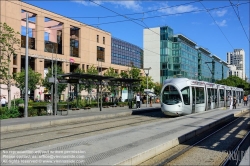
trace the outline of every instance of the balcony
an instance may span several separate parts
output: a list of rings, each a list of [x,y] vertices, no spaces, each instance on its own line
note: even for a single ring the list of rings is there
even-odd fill
[[[35,51],[35,38],[29,37],[29,46],[28,44],[29,49],[34,49]],[[26,36],[21,35],[21,46],[22,48],[26,48]]]

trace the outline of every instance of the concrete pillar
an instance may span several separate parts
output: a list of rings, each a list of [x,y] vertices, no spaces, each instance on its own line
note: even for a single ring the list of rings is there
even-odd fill
[[[42,78],[44,78],[44,59],[35,58],[35,71],[41,73],[42,74]]]
[[[70,68],[70,64],[67,62],[62,62],[62,71],[65,73],[69,73],[70,71],[69,72]]]
[[[36,41],[36,50],[43,52],[44,52],[44,15],[43,17],[42,13],[37,13],[36,20],[36,37],[35,35]]]

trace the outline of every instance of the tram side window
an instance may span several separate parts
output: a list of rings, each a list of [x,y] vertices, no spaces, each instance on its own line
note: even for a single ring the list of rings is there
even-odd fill
[[[177,104],[181,102],[181,97],[177,89],[173,86],[169,85],[170,86],[166,86],[164,89],[162,96],[162,101],[164,104],[171,105]]]
[[[186,87],[181,90],[181,91],[183,98],[183,100],[185,105],[190,105],[190,88],[188,87]]]
[[[196,90],[196,104],[201,104],[205,102],[204,99],[204,88],[202,87],[197,87]]]
[[[224,101],[224,90],[222,89],[219,90],[220,96],[220,101]]]
[[[230,90],[226,90],[227,98],[227,100],[230,100],[231,95],[231,91]]]

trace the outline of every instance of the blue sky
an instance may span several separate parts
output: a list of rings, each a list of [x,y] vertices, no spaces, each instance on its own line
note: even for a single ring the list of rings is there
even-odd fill
[[[250,0],[232,0],[214,1],[210,0],[206,1],[186,1],[188,0],[176,1],[173,0],[169,1],[155,1],[145,0],[141,1],[137,0],[120,0],[112,1],[104,0],[100,1],[84,0],[60,1],[56,0],[50,1],[42,1],[26,0],[26,2],[36,6],[84,23],[101,29],[110,32],[112,36],[129,42],[143,48],[143,29],[161,26],[169,26],[174,30],[174,34],[182,34],[201,46],[208,49],[213,54],[226,61],[226,52],[233,52],[233,49],[245,49],[246,65],[246,70],[248,78],[250,77],[249,73],[250,69],[249,66],[250,62],[249,57],[249,34],[250,30],[249,25],[249,16]]]

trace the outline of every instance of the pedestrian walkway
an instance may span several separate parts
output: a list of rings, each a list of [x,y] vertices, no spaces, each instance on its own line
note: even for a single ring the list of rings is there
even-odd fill
[[[116,107],[102,108],[101,112],[99,108],[93,108],[85,110],[83,109],[74,111],[70,110],[69,110],[71,113],[65,116],[59,115],[61,114],[54,116],[55,115],[43,116],[39,116],[23,118],[17,118],[7,119],[1,120],[1,132],[10,131],[20,130],[47,126],[63,124],[72,123],[82,121],[86,121],[101,118],[109,118],[121,116],[127,116],[132,114],[136,112],[151,111],[158,110],[160,109],[160,105],[161,104],[157,103],[152,105],[152,107],[149,107],[149,105],[143,104],[142,105],[141,109],[129,109],[128,106],[120,107]]]

